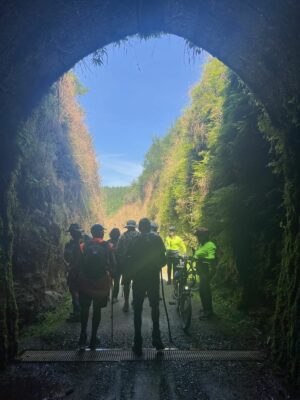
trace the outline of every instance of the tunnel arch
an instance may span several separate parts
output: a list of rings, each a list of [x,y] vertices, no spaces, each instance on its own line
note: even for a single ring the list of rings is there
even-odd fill
[[[283,292],[278,302],[276,327],[280,333],[275,340],[281,363],[287,364],[295,377],[299,369],[299,318],[296,324],[290,320],[299,314],[300,300],[299,278],[300,250],[300,144],[299,137],[300,115],[300,58],[299,35],[300,5],[297,0],[244,0],[121,0],[70,0],[66,2],[51,0],[23,2],[14,0],[2,2],[0,13],[1,34],[0,47],[1,60],[0,73],[1,140],[0,157],[0,251],[0,327],[4,327],[8,334],[0,334],[0,352],[1,364],[5,358],[12,356],[16,350],[16,327],[17,314],[12,286],[11,269],[12,244],[13,236],[11,221],[14,202],[13,190],[17,178],[18,150],[15,141],[20,125],[51,85],[77,62],[98,49],[133,35],[138,34],[145,37],[162,33],[177,35],[204,49],[222,61],[241,77],[267,109],[276,128],[280,131],[279,135],[284,151],[281,162],[285,183],[286,234],[280,284],[292,289],[286,308]],[[287,328],[289,332],[289,338],[279,343]]]
[[[292,34],[293,22],[297,23],[297,12],[299,16],[299,6],[292,2],[290,8],[285,7],[285,1],[278,1],[270,9],[270,3],[266,1],[242,2],[231,0],[219,2],[203,0],[186,0],[182,1],[168,0],[125,0],[121,2],[117,0],[105,1],[96,0],[88,2],[73,0],[62,4],[58,1],[31,2],[25,5],[20,5],[12,10],[10,6],[4,7],[1,20],[9,39],[2,46],[2,54],[7,56],[0,73],[3,88],[10,91],[13,87],[13,102],[19,101],[30,107],[29,96],[39,98],[53,82],[80,60],[97,49],[135,34],[144,36],[162,33],[169,33],[183,37],[195,45],[201,47],[233,69],[244,80],[276,119],[281,111],[278,100],[288,101],[291,86],[295,90],[295,81],[289,82],[294,70],[299,67],[299,63],[290,63],[292,54],[297,55],[297,40]]]

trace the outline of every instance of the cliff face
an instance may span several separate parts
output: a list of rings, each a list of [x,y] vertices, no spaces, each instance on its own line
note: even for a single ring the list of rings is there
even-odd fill
[[[18,182],[16,186],[14,216],[13,269],[16,298],[19,310],[21,324],[32,321],[40,310],[54,305],[66,289],[63,250],[67,235],[65,231],[71,222],[80,222],[87,227],[91,221],[101,219],[100,193],[97,164],[90,137],[84,125],[82,112],[76,101],[76,79],[69,74],[51,88],[51,92],[46,96],[25,125],[19,136],[19,146],[21,163]],[[93,178],[91,183],[84,179],[82,165],[88,165]],[[87,150],[80,156],[87,159],[79,160],[76,151],[77,142]]]

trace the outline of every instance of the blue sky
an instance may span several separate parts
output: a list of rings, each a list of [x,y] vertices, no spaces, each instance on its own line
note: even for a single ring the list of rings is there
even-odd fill
[[[93,139],[100,166],[100,173],[103,186],[122,186],[130,184],[142,171],[142,165],[144,156],[149,147],[154,136],[161,136],[165,134],[189,102],[189,90],[199,79],[207,54],[203,52],[200,56],[191,57],[191,53],[187,50],[184,40],[175,36],[166,35],[159,38],[153,38],[146,41],[138,38],[132,38],[120,46],[111,45],[107,47],[107,55],[102,66],[94,66],[88,58],[77,65],[74,69],[82,84],[89,89],[88,93],[78,98],[86,114],[86,122]]]

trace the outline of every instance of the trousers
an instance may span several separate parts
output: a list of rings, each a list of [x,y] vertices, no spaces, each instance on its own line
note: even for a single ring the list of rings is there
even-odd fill
[[[97,336],[97,331],[101,320],[101,316],[102,300],[93,299],[92,297],[82,293],[79,294],[79,295],[81,318],[81,333],[85,335],[86,335],[87,326],[88,322],[89,314],[89,310],[92,302],[93,303],[93,307],[92,328],[92,332],[91,337],[94,338]]]
[[[210,277],[209,268],[208,264],[201,263],[198,268],[198,272],[200,277],[199,292],[200,297],[202,304],[203,310],[206,312],[211,313],[213,312],[212,301],[212,297],[210,285]]]
[[[178,257],[168,256],[167,254],[167,266],[168,282],[171,282],[172,274],[172,269],[173,271],[173,278],[176,271],[176,268],[179,262],[179,261]]]
[[[142,324],[142,316],[143,304],[146,293],[147,293],[151,309],[151,314],[153,326],[152,335],[153,338],[157,338],[160,334],[159,323],[159,274],[155,275],[155,276],[137,280],[133,280],[133,296],[134,318],[134,340],[136,344],[141,344],[142,342],[141,328]]]

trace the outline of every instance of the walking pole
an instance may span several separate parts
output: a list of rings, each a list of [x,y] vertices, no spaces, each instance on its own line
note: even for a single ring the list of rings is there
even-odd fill
[[[174,344],[173,343],[171,332],[169,317],[166,304],[165,297],[164,287],[163,283],[163,279],[162,268],[160,271],[161,281],[162,295],[164,307],[166,315],[167,320],[168,330],[169,340],[170,344]]]
[[[113,296],[111,296],[111,347],[113,347],[113,331],[114,327],[113,324],[113,305],[114,301],[113,300]]]

